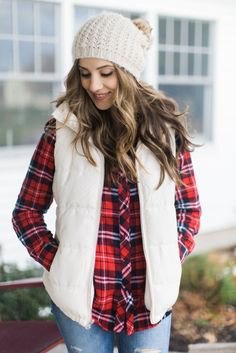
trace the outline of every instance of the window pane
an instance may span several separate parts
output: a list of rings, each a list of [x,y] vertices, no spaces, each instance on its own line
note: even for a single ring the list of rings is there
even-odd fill
[[[174,44],[176,45],[180,45],[181,41],[181,21],[179,20],[175,20],[174,23]]]
[[[48,43],[41,43],[41,58],[42,72],[55,72],[55,57],[54,48],[54,44]]]
[[[85,22],[88,17],[88,12],[87,8],[80,7],[76,6],[75,9],[75,19],[76,27],[78,28]]]
[[[164,75],[166,71],[166,59],[165,59],[166,57],[165,52],[161,51],[159,53],[159,73],[160,75]]]
[[[34,70],[34,43],[32,42],[20,41],[19,44],[19,65],[20,71],[25,72],[33,72]]]
[[[132,20],[138,18],[138,17],[142,17],[140,13],[136,12],[135,14],[135,12],[123,11],[117,11],[117,12],[122,14],[127,17],[131,18]],[[109,10],[110,9],[106,10],[109,11]]]
[[[188,21],[184,19],[185,20],[181,20],[181,45],[184,46],[188,46]]]
[[[34,21],[33,10],[33,3],[32,3],[28,1],[21,1],[17,3],[18,5],[18,32],[19,34],[32,35],[34,31],[33,25]]]
[[[195,44],[195,23],[193,22],[189,22],[188,25],[188,45],[190,46],[194,46]]]
[[[194,54],[194,72],[195,76],[201,76],[202,74],[202,55],[200,54]]]
[[[0,4],[0,33],[8,33],[8,34],[12,33],[12,2],[9,0],[7,1],[1,1]]]
[[[194,74],[194,55],[193,53],[189,53],[188,56],[188,75],[191,76]]]
[[[165,44],[167,40],[166,35],[166,21],[167,23],[166,19],[160,18],[159,21],[159,43],[161,44]]]
[[[90,16],[94,16],[104,11],[110,11],[110,9],[105,7],[99,8],[83,6],[75,6],[74,16],[75,22],[75,31],[77,31],[81,26]],[[113,11],[121,14],[132,19],[134,19],[140,17],[140,13],[136,12],[132,12],[118,9],[119,10],[114,9]]]
[[[172,75],[174,71],[174,63],[173,65],[174,58],[173,60],[174,56],[174,53],[171,51],[167,52],[166,53],[166,74],[168,75]]]
[[[188,53],[184,52],[181,52],[180,57],[180,75],[186,76],[187,74],[188,76]]]
[[[81,26],[88,18],[90,16],[92,16],[96,14],[96,12],[94,9],[94,14],[93,12],[92,14],[90,9],[86,7],[82,7],[76,6],[75,9],[75,18],[76,30],[78,30]]]
[[[180,73],[180,54],[179,52],[175,52],[174,55],[174,75],[179,75]]]
[[[209,24],[207,23],[203,23],[202,26],[202,46],[205,47],[209,47]]]
[[[173,97],[178,103],[182,112],[189,106],[189,116],[193,127],[198,133],[202,133],[203,131],[204,102],[204,91],[205,87],[202,85],[167,85],[163,84],[159,85],[159,89],[165,92],[169,96]]]
[[[203,54],[202,57],[202,72],[201,72],[203,76],[208,76],[208,56],[207,54]]]
[[[9,40],[0,40],[0,51],[1,55],[0,66],[0,71],[2,72],[6,72],[13,71],[13,42]]]
[[[55,10],[55,5],[52,4],[42,3],[40,5],[40,32],[39,34],[43,36],[55,36],[55,21],[56,21],[55,17],[55,13],[54,8]]]

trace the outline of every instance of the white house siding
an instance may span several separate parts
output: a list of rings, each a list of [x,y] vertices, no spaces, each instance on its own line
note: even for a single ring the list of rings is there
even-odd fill
[[[203,211],[201,232],[202,234],[236,226],[236,189],[235,185],[236,175],[236,125],[235,106],[236,52],[236,2],[232,0],[184,0],[146,1],[140,2],[128,0],[124,2],[112,0],[108,2],[99,0],[73,1],[63,1],[63,6],[69,6],[69,3],[80,5],[101,7],[120,8],[132,11],[141,11],[146,13],[150,19],[157,15],[178,16],[199,19],[213,20],[215,24],[214,33],[214,47],[213,70],[214,74],[213,101],[213,122],[212,141],[206,141],[203,146],[194,152],[193,158]],[[11,225],[11,212],[13,207],[29,162],[33,147],[21,148],[16,147],[11,149],[0,149],[0,214],[0,242],[2,249],[2,257],[4,261],[17,261],[21,264],[25,264],[29,258],[23,247],[17,240]],[[70,52],[63,52],[64,73],[68,67]],[[48,217],[49,228],[53,228],[54,219],[53,209]],[[69,18],[70,10],[64,13],[63,24],[73,22]]]
[[[29,147],[27,148],[20,148],[20,154],[18,148],[13,148],[9,149],[5,148],[0,148],[0,189],[0,203],[1,217],[0,226],[1,262],[14,262],[19,259],[23,259],[27,261],[25,249],[20,245],[14,232],[11,225],[11,214],[13,210],[17,195],[19,191],[24,176],[26,172],[27,164],[29,161],[29,156],[33,149]]]

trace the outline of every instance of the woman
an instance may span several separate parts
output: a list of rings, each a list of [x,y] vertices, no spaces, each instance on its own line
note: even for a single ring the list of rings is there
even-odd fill
[[[145,65],[145,57],[151,41],[149,24],[141,19],[134,21],[116,13],[104,13],[88,20],[76,35],[73,44],[73,65],[66,80],[66,91],[57,101],[57,107],[47,124],[33,156],[13,214],[13,222],[16,233],[33,258],[44,266],[44,284],[52,300],[52,310],[69,352],[102,353],[112,353],[114,336],[120,353],[143,352],[168,352],[171,320],[171,309],[177,298],[181,274],[181,263],[194,247],[194,236],[199,230],[200,206],[190,154],[192,146],[183,123],[183,115],[178,112],[175,103],[139,80]],[[56,232],[55,236],[47,229],[42,216],[49,208],[54,198],[57,205]]]

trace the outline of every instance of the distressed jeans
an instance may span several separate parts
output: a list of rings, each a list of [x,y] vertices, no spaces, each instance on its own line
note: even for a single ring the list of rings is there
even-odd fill
[[[93,323],[89,329],[82,327],[81,325],[67,317],[53,302],[52,305],[52,311],[59,329],[64,339],[67,349],[69,353],[76,353],[80,352],[85,353],[113,353],[114,341],[116,341],[119,353],[168,353],[171,323],[171,314],[162,320],[159,325],[145,330],[139,331],[129,336],[125,332],[117,333],[106,331]]]

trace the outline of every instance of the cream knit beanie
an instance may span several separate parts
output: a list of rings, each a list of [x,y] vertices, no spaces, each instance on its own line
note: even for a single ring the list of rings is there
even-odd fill
[[[139,22],[139,20],[133,22],[132,20],[119,14],[110,12],[106,12],[89,19],[84,23],[79,31],[74,38],[72,50],[73,61],[80,58],[92,57],[110,61],[129,71],[138,81],[144,68],[146,53],[150,45],[150,35],[151,29],[148,23],[146,21],[146,30]]]

